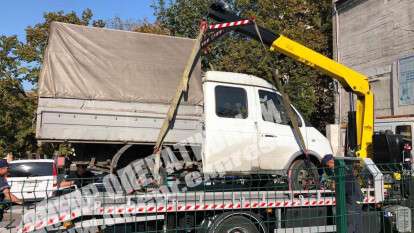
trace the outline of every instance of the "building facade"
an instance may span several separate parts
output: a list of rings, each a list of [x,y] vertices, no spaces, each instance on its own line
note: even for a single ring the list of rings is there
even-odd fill
[[[366,75],[369,79],[371,87],[374,93],[375,103],[375,117],[380,118],[414,114],[414,0],[334,0],[333,30],[334,58],[340,62]],[[336,123],[343,123],[347,121],[347,113],[349,109],[349,94],[339,87],[336,102]]]

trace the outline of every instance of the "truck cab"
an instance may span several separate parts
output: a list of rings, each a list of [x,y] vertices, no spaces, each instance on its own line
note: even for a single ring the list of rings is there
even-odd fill
[[[204,122],[203,165],[203,171],[207,173],[214,172],[234,173],[255,171],[267,173],[277,170],[288,169],[304,159],[304,156],[296,140],[292,130],[282,101],[282,97],[270,83],[263,79],[250,75],[226,72],[208,71],[203,78],[204,104]],[[318,166],[321,158],[327,154],[332,154],[332,150],[328,140],[314,128],[306,123],[301,115],[295,108],[291,106],[298,120],[300,129],[303,136],[313,165]]]

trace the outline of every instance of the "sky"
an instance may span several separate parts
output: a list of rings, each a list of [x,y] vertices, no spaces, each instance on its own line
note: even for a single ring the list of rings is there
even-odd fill
[[[93,19],[101,19],[105,20],[113,18],[117,16],[123,19],[132,19],[139,20],[146,19],[150,21],[154,21],[153,10],[150,5],[152,4],[154,0],[2,0],[2,11],[0,15],[0,35],[18,35],[19,39],[24,40],[25,34],[24,30],[27,26],[42,22],[43,13],[49,11],[57,11],[62,10],[65,12],[75,11],[79,16],[83,10],[87,8],[91,9],[93,13]]]
[[[5,36],[17,35],[21,41],[25,41],[25,28],[30,25],[34,25],[37,23],[43,22],[43,13],[45,12],[58,11],[63,10],[65,13],[75,11],[80,17],[83,10],[87,8],[91,9],[93,13],[93,19],[99,19],[106,20],[111,19],[117,16],[125,20],[141,20],[145,19],[151,22],[155,19],[151,5],[155,0],[2,0],[2,11],[0,15],[0,35],[7,35]],[[23,85],[24,90],[30,90],[33,86],[24,80]]]

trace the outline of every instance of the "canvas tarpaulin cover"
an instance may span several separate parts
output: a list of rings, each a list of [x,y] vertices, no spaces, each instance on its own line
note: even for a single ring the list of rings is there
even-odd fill
[[[141,33],[90,27],[55,22],[51,24],[49,41],[45,52],[43,65],[39,81],[39,97],[87,99],[92,100],[108,100],[151,103],[169,103],[174,95],[195,41],[191,39]],[[197,105],[202,103],[201,70],[198,63],[190,80],[187,104]]]

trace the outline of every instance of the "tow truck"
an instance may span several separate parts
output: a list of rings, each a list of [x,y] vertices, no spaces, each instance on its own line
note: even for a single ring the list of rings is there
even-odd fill
[[[18,232],[83,230],[113,232],[171,231],[227,232],[343,232],[344,228],[336,229],[343,223],[335,222],[335,208],[339,196],[338,192],[323,188],[312,190],[291,190],[280,186],[279,176],[269,176],[268,186],[256,186],[243,179],[231,176],[207,179],[191,176],[193,180],[202,180],[198,188],[172,189],[171,181],[166,176],[167,192],[159,192],[159,186],[150,191],[140,192],[136,190],[132,193],[128,194],[111,191],[106,187],[99,192],[91,192],[98,187],[71,193],[60,201],[57,209],[53,201],[45,202],[43,208],[49,210],[46,215],[38,215],[35,211],[27,213],[24,217]],[[191,56],[176,95],[171,105],[155,148],[154,177],[159,182],[162,177],[160,166],[160,156],[163,139],[170,128],[177,108],[183,95],[187,91],[188,81],[194,61],[199,55],[200,50],[229,31],[235,31],[261,42],[272,51],[281,53],[325,73],[343,85],[347,91],[354,93],[357,97],[356,108],[349,115],[347,155],[353,158],[349,160],[361,160],[366,173],[367,185],[362,189],[364,196],[361,204],[368,208],[378,209],[390,216],[392,227],[388,230],[381,229],[381,217],[376,214],[360,216],[373,221],[374,227],[364,228],[364,232],[411,232],[411,210],[402,204],[403,200],[412,198],[409,193],[401,191],[403,186],[411,187],[411,170],[403,172],[399,170],[383,169],[375,163],[376,159],[375,149],[397,149],[381,155],[382,160],[388,156],[400,157],[400,143],[397,136],[373,135],[373,97],[367,77],[284,36],[276,34],[259,26],[251,19],[244,19],[229,11],[225,4],[216,1],[209,9],[209,17],[218,22],[214,24],[202,26]],[[373,143],[373,138],[384,139],[380,145]],[[409,178],[408,184],[401,182],[403,176]],[[313,221],[305,221],[305,216],[314,217]],[[80,196],[83,203],[76,205]],[[401,217],[401,209],[406,219]],[[259,181],[264,181],[262,176]]]

